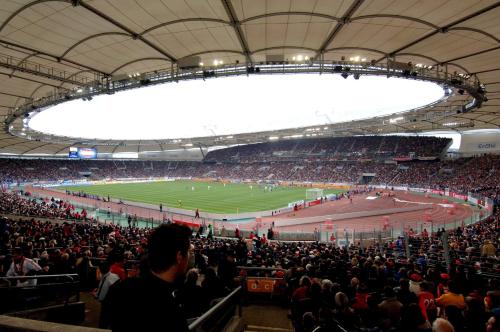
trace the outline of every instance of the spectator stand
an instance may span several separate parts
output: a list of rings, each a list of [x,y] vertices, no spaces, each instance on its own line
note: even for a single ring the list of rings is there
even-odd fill
[[[78,274],[58,274],[56,275],[18,276],[12,277],[0,277],[0,298],[5,299],[0,302],[0,314],[6,314],[18,317],[38,317],[46,320],[64,323],[79,324],[84,320],[85,314],[85,308],[84,303],[80,301],[80,280]],[[27,287],[18,287],[16,284],[18,280],[37,280],[36,285]]]

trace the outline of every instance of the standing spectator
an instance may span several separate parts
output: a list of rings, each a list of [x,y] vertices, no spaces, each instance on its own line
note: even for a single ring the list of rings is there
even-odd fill
[[[379,304],[379,308],[383,316],[384,321],[387,327],[398,327],[401,319],[401,312],[403,308],[403,304],[397,299],[394,290],[389,286],[385,286],[384,291],[385,299]]]
[[[149,238],[148,253],[149,272],[144,276],[136,278],[130,278],[110,289],[111,326],[113,331],[156,331],[167,327],[171,331],[189,331],[185,315],[178,302],[176,295],[176,283],[183,280],[191,260],[190,245],[191,230],[187,227],[175,224],[162,225],[155,229]]]
[[[109,301],[106,301],[108,292],[110,287],[121,279],[115,274],[109,271],[109,262],[104,262],[100,267],[100,269],[102,276],[97,289],[95,295],[101,304],[101,309],[99,323],[99,328],[107,329],[110,325],[109,318]]]
[[[462,294],[459,294],[458,292],[456,283],[453,280],[449,282],[448,287],[448,292],[440,296],[436,301],[437,304],[445,308],[450,305],[456,306],[456,307],[460,309],[464,309],[465,307],[465,300]]]
[[[125,271],[124,266],[125,259],[123,253],[118,251],[115,251],[110,254],[110,259],[111,263],[110,272],[115,274],[119,277],[121,281],[125,280],[127,276]]]
[[[485,240],[483,245],[481,248],[481,256],[492,257],[496,257],[496,249],[495,247],[490,240]]]

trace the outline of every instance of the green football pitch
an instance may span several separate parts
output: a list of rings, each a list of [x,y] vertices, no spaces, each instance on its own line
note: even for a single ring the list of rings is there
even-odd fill
[[[116,199],[148,203],[156,205],[163,204],[163,206],[193,210],[198,209],[202,212],[223,213],[237,213],[269,210],[281,208],[294,201],[304,199],[306,194],[306,187],[276,187],[271,191],[265,190],[264,185],[250,184],[224,183],[183,181],[173,181],[142,183],[134,183],[112,184],[85,186],[71,186],[59,187],[59,189],[68,190],[75,192],[83,192]],[[329,190],[324,190],[324,195],[343,192],[340,190]]]

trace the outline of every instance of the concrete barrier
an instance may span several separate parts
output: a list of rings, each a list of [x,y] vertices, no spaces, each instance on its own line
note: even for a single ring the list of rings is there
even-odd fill
[[[4,315],[0,315],[0,331],[9,332],[52,332],[56,331],[75,332],[110,332],[110,330],[99,329],[95,328],[91,328],[73,325],[62,324],[36,320],[14,317]]]

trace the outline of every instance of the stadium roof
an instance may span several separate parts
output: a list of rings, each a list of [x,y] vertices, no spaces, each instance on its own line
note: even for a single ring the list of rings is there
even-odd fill
[[[270,55],[290,59],[298,54],[323,61],[338,61],[343,57],[359,56],[384,64],[389,58],[400,63],[422,64],[450,73],[454,72],[475,78],[485,85],[488,100],[479,108],[466,112],[448,112],[468,102],[471,96],[456,94],[432,110],[432,115],[391,123],[378,119],[358,121],[338,129],[334,134],[343,135],[397,132],[417,132],[447,128],[461,130],[499,127],[500,120],[500,2],[463,0],[459,1],[379,0],[375,1],[351,0],[340,1],[320,0],[157,0],[1,0],[0,17],[0,115],[4,121],[21,105],[59,91],[72,91],[94,81],[123,74],[151,72],[176,68],[179,60],[198,55],[205,64],[217,59],[227,63],[262,63]],[[127,142],[84,142],[53,140],[34,137],[30,139],[10,133],[6,125],[0,134],[0,153],[31,154],[61,154],[70,145],[84,144],[98,147],[100,152],[154,151],[186,146],[186,142],[135,141]],[[221,141],[220,137],[192,139],[190,144],[205,146],[254,142],[263,139],[257,132]],[[298,131],[291,129],[283,134],[292,136]]]

